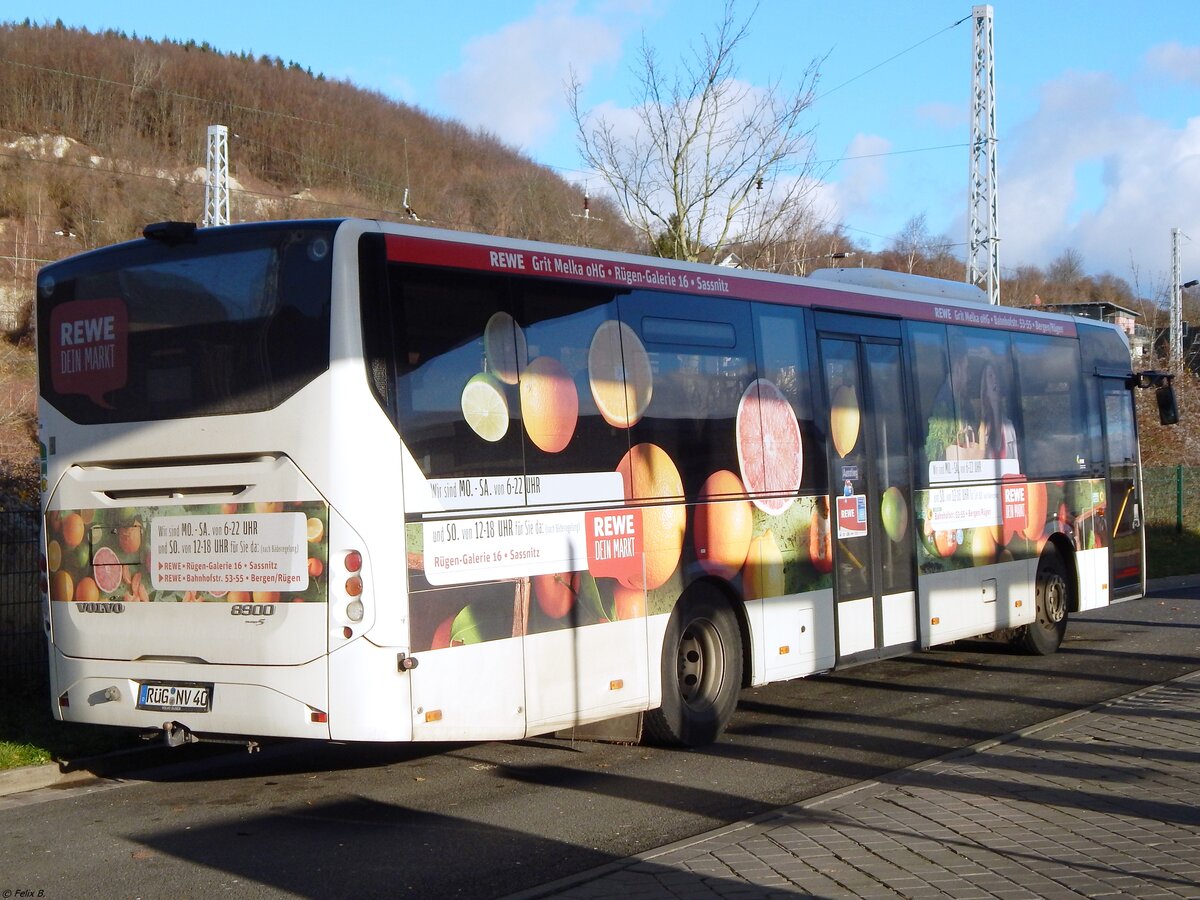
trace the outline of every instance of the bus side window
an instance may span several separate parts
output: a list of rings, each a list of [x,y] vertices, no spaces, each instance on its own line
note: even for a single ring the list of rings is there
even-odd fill
[[[708,477],[719,470],[739,471],[735,426],[740,400],[755,377],[754,354],[748,303],[653,292],[636,292],[620,301],[621,317],[637,332],[647,352],[653,377],[653,393],[644,415],[630,430],[631,444],[650,443],[660,447],[678,469],[685,496],[694,500]]]
[[[396,265],[388,273],[393,298],[395,395],[399,433],[427,478],[440,479],[522,474],[524,464],[516,387],[503,379],[516,376],[497,360],[488,358],[484,337],[489,321],[498,316],[514,321],[505,311],[508,285],[504,278]],[[473,392],[483,383],[481,416],[479,396]],[[487,407],[487,400],[497,397],[504,401]]]
[[[950,326],[948,331],[952,378],[956,394],[960,429],[973,431],[960,454],[960,477],[987,478],[1020,474],[1023,470],[1023,429],[1016,381],[1013,375],[1009,335],[978,328]]]
[[[1074,339],[1035,335],[1015,335],[1014,340],[1025,434],[1026,461],[1025,472],[1030,478],[1055,478],[1077,474],[1090,468],[1089,452],[1090,444],[1085,424],[1084,395],[1080,377],[1080,359],[1078,343]]]
[[[920,449],[919,462],[916,468],[916,483],[922,486],[958,478],[953,462],[960,457],[962,451],[974,445],[974,428],[966,424],[966,373],[961,363],[957,368],[958,379],[952,381],[945,326],[912,322],[908,328],[911,367],[916,394],[917,428],[914,441]]]
[[[513,279],[512,305],[522,334],[527,362],[510,402],[521,418],[513,426],[524,433],[524,472],[529,476],[613,473],[629,448],[629,424],[641,415],[651,389],[650,376],[632,334],[620,330],[613,288],[574,283]],[[561,495],[539,494],[532,486],[546,484],[544,480],[533,481],[526,499],[529,504],[561,502]]]
[[[821,452],[813,411],[813,382],[808,353],[806,312],[802,309],[755,303],[753,308],[759,377],[771,381],[788,400],[800,426],[805,461],[801,493],[826,493],[827,467],[820,462]]]

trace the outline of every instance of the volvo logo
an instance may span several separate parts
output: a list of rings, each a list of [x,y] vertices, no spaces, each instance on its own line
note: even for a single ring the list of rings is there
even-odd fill
[[[76,602],[77,610],[84,613],[97,613],[104,614],[108,613],[119,614],[124,612],[125,608],[124,603],[118,602]]]

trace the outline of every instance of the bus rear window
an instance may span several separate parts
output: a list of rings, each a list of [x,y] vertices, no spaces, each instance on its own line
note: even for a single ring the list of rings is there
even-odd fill
[[[288,226],[257,226],[196,232],[196,240],[174,245],[145,240],[77,257],[43,269],[38,278],[38,339],[42,396],[71,420],[85,425],[265,411],[279,404],[328,368],[333,223],[316,223]]]

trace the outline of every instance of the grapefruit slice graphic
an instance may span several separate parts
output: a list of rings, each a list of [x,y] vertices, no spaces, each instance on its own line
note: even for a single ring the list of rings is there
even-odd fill
[[[789,402],[776,385],[766,379],[758,379],[750,384],[739,401],[736,419],[737,454],[743,482],[753,504],[768,515],[783,514],[794,502],[803,476],[803,453],[799,424]],[[763,494],[787,494],[792,496],[760,496]]]
[[[94,552],[93,561],[94,579],[97,586],[106,594],[111,593],[118,589],[122,583],[122,565],[118,556],[110,547],[100,547]]]

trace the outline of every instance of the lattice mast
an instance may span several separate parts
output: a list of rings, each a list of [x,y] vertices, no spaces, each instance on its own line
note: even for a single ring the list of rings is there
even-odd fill
[[[202,223],[204,227],[230,224],[228,174],[228,128],[223,125],[210,125],[207,130],[206,176],[205,185],[205,211]]]
[[[1182,286],[1179,242],[1181,229],[1172,227],[1172,263],[1169,336],[1170,340],[1170,365],[1173,371],[1180,371],[1183,358]]]
[[[991,304],[999,304],[999,275],[997,195],[996,133],[993,35],[993,9],[991,5],[973,6],[974,38],[970,161],[967,281],[984,288]]]

